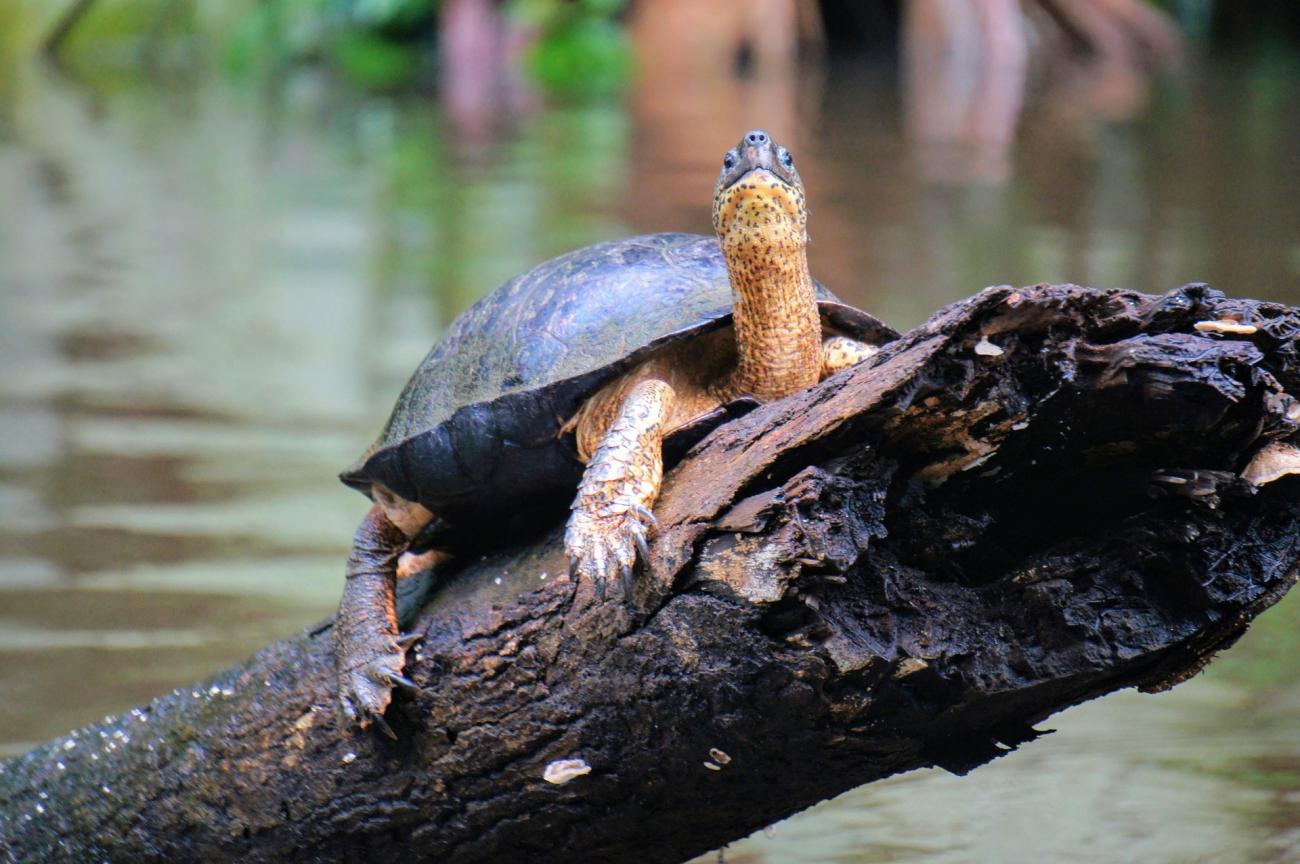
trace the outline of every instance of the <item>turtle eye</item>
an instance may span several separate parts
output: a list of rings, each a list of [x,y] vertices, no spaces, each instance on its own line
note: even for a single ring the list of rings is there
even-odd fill
[[[779,154],[779,161],[786,169],[792,169],[794,165],[794,161],[792,156],[789,151],[784,148],[782,148]]]
[[[737,157],[731,152],[729,152],[724,155],[723,164],[724,170],[730,170],[736,165]]]

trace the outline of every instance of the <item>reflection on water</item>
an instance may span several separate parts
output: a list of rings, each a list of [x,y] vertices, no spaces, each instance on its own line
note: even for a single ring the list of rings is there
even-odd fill
[[[0,86],[0,749],[7,754],[221,668],[328,613],[337,597],[346,545],[365,504],[333,478],[368,442],[409,370],[456,312],[514,272],[572,247],[642,230],[709,230],[708,197],[719,155],[743,129],[762,123],[793,145],[811,194],[814,271],[844,296],[902,327],[920,322],[937,306],[991,283],[1049,280],[1161,290],[1197,278],[1241,294],[1300,302],[1300,104],[1293,57],[1215,66],[1158,86],[1121,126],[1081,109],[1070,79],[1031,93],[1012,148],[994,176],[934,176],[925,148],[913,146],[893,70],[855,65],[783,76],[692,76],[689,65],[664,61],[662,79],[636,87],[624,102],[548,107],[524,97],[501,100],[511,115],[493,118],[412,98],[341,93],[307,76],[268,90],[212,82],[73,82],[20,66]],[[1054,725],[1062,731],[962,780],[926,771],[852,793],[728,850],[733,861],[1283,860],[1300,853],[1300,689],[1294,663],[1299,599],[1276,610],[1210,674],[1164,697],[1120,696],[1065,713]]]

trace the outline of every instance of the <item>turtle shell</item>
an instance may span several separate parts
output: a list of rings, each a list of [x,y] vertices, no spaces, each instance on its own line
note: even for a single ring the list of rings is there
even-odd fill
[[[379,438],[340,479],[369,495],[373,483],[380,483],[405,498],[419,502],[445,520],[479,516],[557,493],[571,495],[583,471],[571,437],[560,431],[588,397],[659,349],[726,326],[731,320],[732,296],[725,263],[715,237],[665,232],[598,244],[552,259],[502,285],[463,313],[414,371]],[[843,304],[820,284],[816,286],[825,329],[877,345],[897,337],[896,332],[865,312]],[[680,452],[683,439],[696,439],[746,406],[717,411],[670,436]]]

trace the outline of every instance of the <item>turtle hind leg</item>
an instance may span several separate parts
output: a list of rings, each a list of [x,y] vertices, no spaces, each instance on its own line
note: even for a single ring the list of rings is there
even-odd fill
[[[819,380],[823,379],[863,361],[879,352],[880,348],[843,336],[833,336],[824,340],[822,347],[822,367]]]
[[[659,492],[663,471],[662,440],[675,397],[672,387],[660,379],[643,379],[630,389],[589,460],[572,507],[565,535],[565,547],[571,562],[571,574],[594,582],[598,596],[604,596],[606,582],[615,576],[621,577],[625,595],[630,597],[632,574],[639,554],[643,559],[647,554],[646,532],[655,524],[651,508]]]
[[[402,675],[405,664],[405,652],[413,640],[399,635],[396,610],[396,584],[398,560],[408,546],[408,538],[385,514],[383,508],[377,505],[371,509],[357,531],[347,565],[345,586],[333,630],[334,635],[340,717],[347,725],[358,724],[363,728],[373,723],[392,738],[392,731],[382,716],[391,700],[392,686],[415,686]]]
[[[420,552],[406,551],[398,558],[396,569],[396,611],[399,629],[406,630],[414,624],[420,611],[433,593],[439,577],[438,566],[452,556],[439,548]]]

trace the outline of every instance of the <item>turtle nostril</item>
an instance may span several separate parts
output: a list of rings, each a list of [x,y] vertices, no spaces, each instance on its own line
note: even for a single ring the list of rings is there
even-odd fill
[[[767,143],[768,137],[766,133],[760,130],[756,130],[747,133],[746,140],[749,144],[756,145],[761,145]]]

